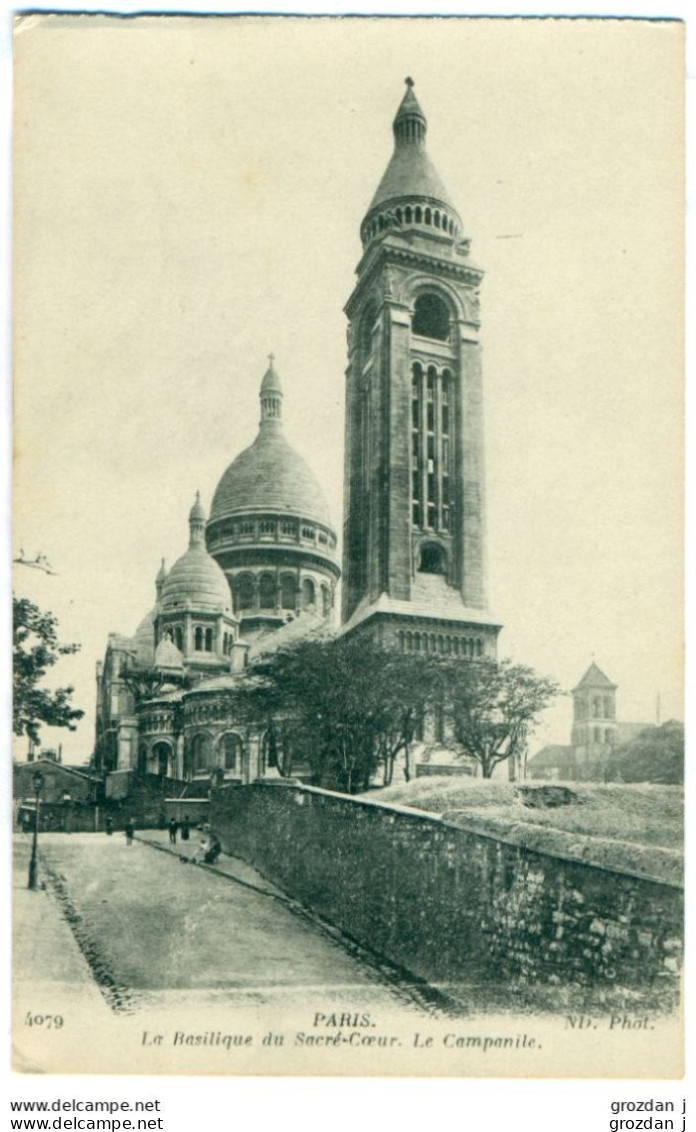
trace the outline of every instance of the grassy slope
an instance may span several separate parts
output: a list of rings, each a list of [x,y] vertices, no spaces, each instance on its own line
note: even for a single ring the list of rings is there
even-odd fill
[[[605,837],[646,846],[680,849],[682,845],[683,789],[675,786],[567,783],[578,800],[575,804],[545,809],[527,807],[519,801],[514,784],[492,781],[428,777],[370,792],[370,799],[410,806],[436,813],[456,811],[488,818],[522,822],[583,835]]]

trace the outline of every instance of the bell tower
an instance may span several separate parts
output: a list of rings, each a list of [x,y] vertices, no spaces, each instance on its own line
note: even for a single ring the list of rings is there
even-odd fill
[[[385,642],[409,651],[440,651],[465,656],[495,656],[499,626],[487,613],[485,546],[485,504],[479,290],[483,273],[469,258],[470,240],[426,149],[427,122],[410,80],[393,124],[395,148],[361,226],[363,254],[357,269],[358,282],[347,304],[349,357],[346,375],[346,446],[344,515],[343,620],[347,631],[369,624]]]

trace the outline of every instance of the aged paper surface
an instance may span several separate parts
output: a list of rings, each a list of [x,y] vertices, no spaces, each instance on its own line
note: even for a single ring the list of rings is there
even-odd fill
[[[286,432],[317,474],[339,531],[343,494],[345,314],[361,252],[360,226],[392,151],[391,123],[410,75],[428,119],[428,148],[472,240],[472,260],[487,272],[481,295],[488,504],[488,566],[493,608],[505,625],[500,652],[530,663],[570,688],[594,652],[621,686],[625,718],[653,721],[657,695],[662,719],[681,718],[682,27],[677,23],[592,21],[24,16],[16,22],[14,150],[15,558],[35,561],[45,551],[56,574],[17,567],[16,590],[59,615],[62,638],[81,642],[81,653],[63,661],[86,715],[75,735],[64,734],[64,764],[87,763],[94,747],[93,671],[110,631],[129,634],[149,607],[159,558],[175,561],[185,547],[186,517],[196,489],[208,503],[226,466],[255,436],[259,384],[271,351],[284,378]],[[16,834],[14,1010],[15,1069],[23,1072],[524,1077],[677,1077],[683,1065],[679,1009],[577,1007],[572,993],[514,996],[480,987],[441,996],[296,903],[272,878],[239,861],[226,877],[188,869],[163,853],[159,830],[127,847],[122,833],[41,832],[42,890],[25,892],[28,837]],[[564,743],[570,723],[566,701],[536,743]]]

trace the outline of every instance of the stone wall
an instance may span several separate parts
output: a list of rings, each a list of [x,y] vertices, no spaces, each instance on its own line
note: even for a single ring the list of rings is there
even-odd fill
[[[271,782],[216,790],[211,800],[211,821],[226,852],[241,857],[316,913],[362,944],[430,983],[548,985],[613,989],[621,988],[664,1004],[676,998],[681,950],[683,889],[676,882],[655,880],[526,848],[512,839],[478,833],[430,814],[297,785]]]

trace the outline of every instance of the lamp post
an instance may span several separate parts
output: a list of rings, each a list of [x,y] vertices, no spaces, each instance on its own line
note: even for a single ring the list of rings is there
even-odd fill
[[[32,890],[36,888],[37,870],[37,851],[39,824],[40,794],[43,782],[43,775],[41,771],[36,771],[32,776],[32,781],[35,793],[35,816],[32,847],[29,869],[28,888]]]

